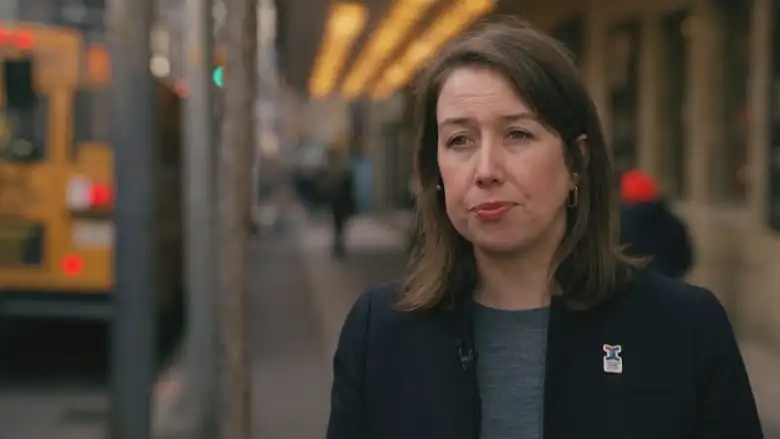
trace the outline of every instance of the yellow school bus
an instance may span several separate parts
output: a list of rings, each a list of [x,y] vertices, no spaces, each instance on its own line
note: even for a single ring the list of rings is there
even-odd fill
[[[111,314],[111,293],[115,287],[113,257],[114,243],[114,180],[108,92],[111,85],[110,59],[105,47],[85,44],[78,32],[73,29],[26,23],[0,21],[0,189],[0,316],[105,319]],[[160,82],[158,89],[159,142],[160,214],[157,230],[160,246],[160,309],[175,303],[182,290],[181,134],[179,110],[180,100],[172,88]]]

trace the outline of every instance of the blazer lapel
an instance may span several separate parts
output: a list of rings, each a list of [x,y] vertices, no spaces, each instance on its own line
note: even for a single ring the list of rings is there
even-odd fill
[[[556,297],[551,304],[548,327],[546,361],[545,391],[544,400],[544,439],[561,439],[563,433],[562,428],[565,408],[563,403],[566,396],[566,387],[567,368],[569,364],[570,353],[567,348],[570,344],[573,324],[570,317],[571,313],[560,298]]]
[[[478,353],[474,344],[473,322],[474,318],[474,305],[469,296],[463,295],[457,295],[454,305],[454,309],[449,312],[449,320],[453,337],[452,361],[457,362],[459,372],[459,376],[453,389],[454,395],[457,400],[459,422],[463,438],[478,439],[480,434],[481,414],[481,399],[479,393],[477,378],[477,371]]]

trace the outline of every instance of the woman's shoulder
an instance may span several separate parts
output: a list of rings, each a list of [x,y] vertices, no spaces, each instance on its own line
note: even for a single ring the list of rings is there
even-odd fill
[[[401,289],[401,285],[399,281],[394,281],[373,286],[366,289],[359,295],[352,308],[350,315],[361,320],[367,320],[373,322],[402,319],[418,313],[411,313],[401,310],[397,305]]]
[[[420,329],[419,325],[426,322],[439,321],[435,316],[440,315],[434,311],[404,311],[398,305],[401,288],[400,282],[389,282],[368,288],[359,295],[348,315],[343,326],[342,333],[356,333],[380,335],[384,337],[402,334],[412,329]]]
[[[366,319],[370,318],[374,315],[386,315],[395,311],[394,307],[400,286],[398,282],[388,282],[367,288],[359,295],[352,308],[350,315],[355,314],[362,319]]]
[[[694,307],[701,301],[718,300],[712,291],[702,286],[694,285],[678,279],[674,279],[653,270],[642,270],[637,272],[631,284],[629,296],[637,300],[655,302],[658,306],[673,307]]]
[[[670,323],[676,321],[686,325],[709,325],[730,326],[726,312],[720,301],[714,293],[707,288],[690,284],[680,280],[670,278],[659,273],[649,270],[638,273],[628,289],[618,296],[616,301],[624,312],[640,314],[653,318],[660,322]]]
[[[392,281],[368,287],[361,293],[358,300],[368,301],[376,306],[384,308],[390,307],[386,311],[391,311],[400,291],[400,281]]]

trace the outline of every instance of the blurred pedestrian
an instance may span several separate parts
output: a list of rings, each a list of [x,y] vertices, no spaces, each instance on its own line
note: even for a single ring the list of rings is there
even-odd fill
[[[353,183],[354,179],[352,171],[344,152],[336,150],[330,152],[328,173],[326,177],[333,229],[332,253],[335,258],[342,259],[346,256],[345,241],[345,230],[348,220],[353,215],[355,205]]]
[[[646,256],[650,258],[648,268],[653,269],[669,277],[682,279],[692,267],[693,261],[692,247],[686,225],[669,208],[667,203],[662,197],[654,179],[640,170],[633,169],[622,174],[620,182],[621,199],[620,218],[620,243],[624,246],[627,253],[639,257]]]
[[[762,437],[756,406],[740,353],[725,311],[712,292],[649,271],[619,251],[612,172],[598,115],[569,53],[553,39],[521,23],[497,23],[481,26],[451,43],[430,60],[418,86],[419,134],[414,163],[419,240],[403,282],[371,288],[356,301],[344,324],[335,356],[328,439],[662,438],[667,439],[758,439]]]

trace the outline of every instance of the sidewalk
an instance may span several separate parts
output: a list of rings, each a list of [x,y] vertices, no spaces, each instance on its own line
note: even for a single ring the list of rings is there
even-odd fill
[[[328,371],[331,372],[331,362],[343,321],[359,294],[368,287],[399,278],[407,260],[404,250],[406,242],[403,234],[380,219],[369,216],[362,216],[351,219],[347,234],[347,258],[342,261],[332,259],[330,254],[331,234],[327,223],[308,220],[308,226],[302,228],[301,238],[303,247],[307,249],[304,255],[307,271],[317,289],[312,289],[312,301],[319,311],[325,343]]]
[[[397,209],[386,213],[381,216],[382,222],[407,237],[411,232],[415,224],[415,216],[413,210],[409,209]]]
[[[344,318],[361,291],[371,285],[397,278],[406,261],[401,235],[381,222],[369,217],[358,217],[351,220],[347,236],[347,258],[342,261],[332,260],[330,250],[330,229],[327,222],[295,214],[290,222],[286,237],[263,237],[277,242],[263,245],[262,255],[253,259],[253,307],[253,402],[254,432],[256,437],[294,439],[317,439],[323,437],[327,418],[332,356]],[[183,365],[177,361],[161,378],[154,392],[154,437],[158,439],[182,439],[190,437],[194,425],[186,399],[187,374]]]
[[[780,353],[772,352],[763,346],[751,341],[743,341],[740,346],[747,369],[764,427],[764,432],[767,439],[780,439]]]

